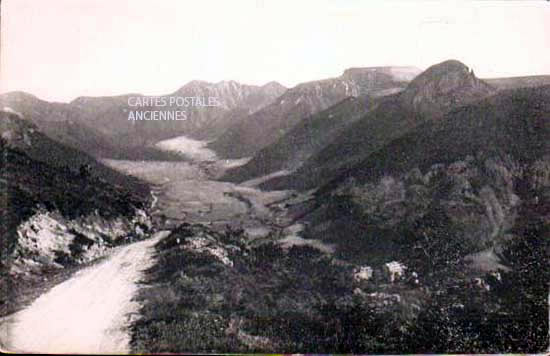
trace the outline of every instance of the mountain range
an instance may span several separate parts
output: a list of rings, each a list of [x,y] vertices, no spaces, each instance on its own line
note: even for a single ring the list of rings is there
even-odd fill
[[[354,68],[346,70],[340,77],[304,83],[298,85],[288,90],[269,105],[236,123],[208,146],[224,158],[241,158],[253,155],[263,148],[275,142],[286,134],[303,119],[313,114],[326,109],[349,97],[370,96],[380,96],[402,90],[410,79],[421,71],[410,67],[374,67],[370,68]]]
[[[416,77],[400,92],[378,98],[363,106],[357,117],[350,116],[344,109],[340,114],[333,115],[330,122],[345,127],[333,132],[335,135],[324,141],[306,155],[302,153],[300,144],[290,146],[288,154],[279,158],[278,165],[271,165],[276,168],[296,168],[295,172],[286,176],[280,176],[264,183],[263,187],[277,189],[291,188],[310,189],[327,182],[333,177],[378,149],[390,141],[428,120],[437,120],[444,113],[452,109],[492,94],[497,90],[479,79],[463,64],[457,61],[451,60],[432,66]],[[273,173],[257,162],[267,161],[260,154],[246,166],[237,168],[227,174],[228,179],[238,181],[246,180],[256,176]],[[292,132],[288,137],[281,140],[281,145],[266,148],[263,154],[267,155],[288,143],[296,133]],[[304,157],[303,161],[293,167],[285,166],[284,162],[293,161],[293,157]],[[310,120],[312,127],[327,119],[320,117],[315,117]],[[315,140],[317,133],[311,136],[304,132],[302,142]],[[322,129],[327,133],[325,123]]]
[[[154,149],[153,144],[160,140],[181,135],[204,139],[212,137],[233,123],[236,117],[245,116],[267,104],[280,95],[286,89],[274,81],[263,86],[243,85],[233,81],[223,81],[216,84],[202,81],[192,81],[173,93],[163,96],[169,103],[169,97],[215,97],[221,105],[214,107],[177,107],[174,103],[165,107],[142,106],[133,108],[129,104],[129,99],[144,97],[140,94],[131,94],[107,97],[79,97],[69,103],[52,103],[41,100],[32,95],[21,92],[12,92],[0,95],[0,106],[19,112],[26,118],[31,120],[47,135],[72,147],[80,149],[99,157],[138,159],[175,159],[168,154]],[[156,122],[128,120],[130,110],[138,111],[157,110],[186,110],[188,119],[179,121],[167,121],[160,125]]]
[[[285,142],[298,142],[293,136],[311,139],[321,144],[312,144],[316,147],[324,147],[330,136],[361,114],[352,107],[348,110],[356,115],[336,115],[327,111],[332,120],[321,120],[327,124],[321,124],[320,131],[327,131],[327,139],[315,140],[316,134],[299,133],[298,123],[303,126],[309,121],[314,127],[319,120],[313,116],[351,97],[369,101],[367,105],[360,110],[363,115],[370,111],[380,98],[393,95],[403,90],[421,71],[413,67],[368,67],[348,69],[338,78],[303,83],[289,89],[274,81],[261,86],[247,85],[232,81],[213,83],[196,80],[188,83],[174,92],[160,97],[216,97],[221,105],[217,107],[187,107],[189,120],[163,123],[159,126],[156,122],[127,120],[129,110],[144,111],[160,108],[147,107],[129,107],[128,100],[145,96],[139,94],[99,97],[79,97],[68,103],[48,102],[23,92],[11,92],[0,95],[0,107],[13,109],[32,121],[48,136],[71,147],[82,150],[97,157],[172,160],[181,158],[153,148],[157,141],[182,135],[197,139],[211,141],[210,146],[219,156],[229,158],[252,156],[266,148],[267,152],[259,154],[246,170],[254,164],[259,165],[248,174],[230,173],[227,179],[236,180],[269,173],[284,166],[296,169],[296,162],[289,164],[273,163],[273,168],[263,167],[260,161],[269,162],[273,160],[261,158],[265,154],[269,155],[270,146],[282,138],[279,147]],[[490,79],[485,81],[497,90],[540,85],[550,82],[550,76],[523,77]],[[285,159],[292,161],[298,156],[300,161],[316,153],[304,147],[304,152],[285,155]],[[172,104],[162,110],[182,110]],[[337,111],[347,111],[343,103]],[[335,131],[330,128],[332,124],[327,121],[334,122]],[[283,138],[288,132],[289,138]]]

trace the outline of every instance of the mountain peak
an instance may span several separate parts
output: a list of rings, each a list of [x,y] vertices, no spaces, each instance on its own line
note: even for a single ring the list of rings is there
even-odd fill
[[[216,82],[211,82],[199,80],[193,80],[183,86],[171,95],[175,96],[190,97],[196,96],[209,97],[216,97],[221,106],[215,110],[232,110],[237,108],[241,108],[253,112],[270,103],[276,98],[283,93],[286,89],[279,84],[273,84],[269,83],[263,86],[243,84],[234,80],[224,80]]]
[[[410,86],[418,86],[423,85],[431,81],[436,81],[449,76],[455,76],[460,77],[464,79],[470,76],[473,76],[473,74],[467,66],[461,62],[457,60],[452,59],[431,66],[423,72],[416,78],[411,82]]]
[[[468,68],[465,64],[457,60],[449,60],[433,65],[415,78],[408,86],[403,95],[405,102],[418,110],[436,113],[442,113],[453,107],[468,103],[489,95],[493,93],[494,89],[488,84],[476,77],[472,69]]]
[[[442,89],[451,89],[460,85],[480,85],[478,84],[488,86],[476,77],[472,69],[470,69],[463,63],[457,60],[448,60],[431,66],[415,78],[409,85],[410,88],[415,88],[424,86],[430,83],[436,83]]]
[[[267,89],[271,89],[286,90],[286,87],[276,81],[271,81],[267,83],[263,85],[262,84],[262,88]]]
[[[427,69],[429,70],[438,70],[442,69],[451,70],[467,71],[470,69],[464,63],[458,60],[454,59],[450,59],[434,65],[433,65]]]

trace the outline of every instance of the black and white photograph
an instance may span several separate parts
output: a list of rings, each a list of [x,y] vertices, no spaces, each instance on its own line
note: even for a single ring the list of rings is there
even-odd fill
[[[0,4],[0,351],[6,353],[77,354],[548,354],[550,348],[550,0],[437,0],[2,0]]]

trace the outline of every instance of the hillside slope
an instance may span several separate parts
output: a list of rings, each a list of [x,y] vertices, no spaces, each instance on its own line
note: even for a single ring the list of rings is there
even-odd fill
[[[129,178],[98,163],[89,156],[51,140],[39,132],[35,125],[12,113],[1,111],[0,116],[0,146],[1,150],[0,171],[0,209],[1,279],[0,314],[5,314],[18,305],[19,298],[32,295],[29,290],[35,288],[47,276],[61,271],[65,268],[96,259],[113,246],[134,238],[142,238],[152,226],[146,211],[149,204],[149,187],[135,178]]]
[[[22,92],[11,92],[0,95],[0,109],[20,113],[26,118],[32,121],[38,128],[38,129],[49,137],[68,146],[82,150],[96,156],[102,156],[113,152],[115,149],[114,145],[96,129],[80,121],[80,115],[71,105],[64,103],[50,102],[44,101],[30,94]]]
[[[351,97],[329,108],[302,120],[275,143],[262,149],[245,165],[231,169],[225,174],[222,180],[241,182],[282,170],[292,171],[300,167],[308,158],[322,150],[340,133],[349,125],[359,119],[367,112],[375,107],[378,101],[374,98],[367,96],[357,98]]]
[[[429,226],[435,238],[455,239],[461,243],[460,251],[472,253],[499,246],[505,240],[516,220],[516,213],[522,204],[550,198],[550,122],[546,119],[550,113],[550,86],[538,88],[511,90],[450,112],[441,121],[426,123],[410,133],[394,140],[320,189],[316,198],[317,207],[308,218],[310,222],[308,234],[313,238],[336,242],[349,253],[360,254],[395,253],[395,249],[407,235],[411,240]]]
[[[31,158],[37,161],[43,162],[54,167],[77,172],[82,168],[87,170],[91,175],[105,180],[112,184],[126,186],[134,191],[138,191],[145,196],[149,194],[147,186],[143,183],[134,178],[126,176],[100,163],[90,155],[77,149],[62,144],[48,137],[31,121],[18,114],[7,111],[0,111],[0,135],[9,146],[23,152]]]

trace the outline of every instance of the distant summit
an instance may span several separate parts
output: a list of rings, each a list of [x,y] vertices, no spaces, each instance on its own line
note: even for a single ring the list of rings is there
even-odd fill
[[[448,60],[430,67],[411,82],[403,93],[403,99],[405,103],[412,106],[416,110],[423,112],[438,114],[445,112],[451,108],[472,102],[495,92],[493,87],[476,77],[473,71],[461,62],[456,60]]]
[[[242,84],[233,80],[226,80],[215,83],[203,81],[195,80],[188,83],[176,91],[172,96],[193,96],[216,97],[224,110],[232,110],[238,108],[246,109],[251,113],[267,105],[286,91],[286,88],[277,82],[270,82],[263,86],[250,85]]]
[[[282,94],[287,88],[278,82],[276,81],[271,81],[260,87],[263,89],[263,90],[275,92]]]
[[[402,89],[414,78],[422,72],[419,68],[411,67],[383,66],[385,67],[355,67],[344,70],[343,74],[338,77],[301,83],[290,89],[289,92],[300,93],[320,93],[322,90],[325,96],[327,91],[330,94],[343,92],[346,96],[352,96],[357,97],[365,95],[378,96],[381,92],[384,96],[388,90],[397,89]]]

